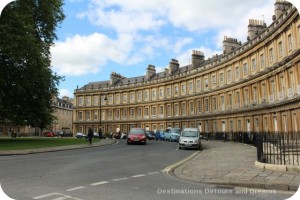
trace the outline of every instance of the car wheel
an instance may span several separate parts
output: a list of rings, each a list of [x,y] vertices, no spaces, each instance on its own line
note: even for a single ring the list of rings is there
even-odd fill
[[[183,148],[179,146],[178,149],[182,150],[181,149]]]

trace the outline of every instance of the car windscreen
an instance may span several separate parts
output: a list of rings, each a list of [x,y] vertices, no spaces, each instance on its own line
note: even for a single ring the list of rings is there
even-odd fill
[[[144,134],[144,130],[140,129],[135,129],[131,130],[129,134]]]
[[[182,134],[183,137],[198,137],[198,132],[196,131],[183,131]]]

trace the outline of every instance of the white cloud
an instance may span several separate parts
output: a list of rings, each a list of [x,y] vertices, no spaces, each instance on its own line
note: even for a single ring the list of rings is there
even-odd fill
[[[81,75],[91,73],[96,73],[100,71],[102,66],[106,64],[109,59],[116,62],[121,62],[125,60],[127,52],[125,49],[128,48],[128,40],[125,36],[120,39],[115,41],[110,39],[106,36],[98,33],[94,33],[94,34],[86,36],[75,35],[75,36],[67,38],[65,42],[57,42],[51,50],[52,58],[52,65],[54,66],[54,70],[58,72],[58,74],[65,75]]]
[[[72,92],[67,89],[60,89],[59,92],[59,97],[61,98],[65,96],[72,98],[73,98],[73,92]]]

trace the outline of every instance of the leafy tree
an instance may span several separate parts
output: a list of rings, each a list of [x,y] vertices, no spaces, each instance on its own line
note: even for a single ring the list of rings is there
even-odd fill
[[[53,117],[52,98],[57,95],[58,91],[57,87],[62,78],[53,72],[51,68],[51,62],[50,47],[54,44],[54,40],[57,39],[56,30],[65,17],[62,7],[63,5],[63,0],[17,0],[6,6],[1,15],[0,22],[0,121],[9,121],[16,125],[29,125],[41,128],[45,128],[53,122]]]

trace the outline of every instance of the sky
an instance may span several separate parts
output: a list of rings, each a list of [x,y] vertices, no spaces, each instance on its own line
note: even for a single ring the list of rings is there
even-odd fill
[[[66,0],[63,9],[66,17],[56,31],[58,38],[51,50],[52,60],[52,70],[65,79],[58,85],[60,97],[64,96],[73,97],[74,89],[82,87],[90,82],[109,80],[111,72],[115,72],[129,78],[144,75],[149,64],[154,65],[157,72],[164,71],[171,59],[177,59],[181,67],[190,64],[192,50],[198,50],[203,51],[206,60],[216,54],[222,54],[222,42],[225,36],[235,38],[242,43],[246,42],[249,19],[264,20],[268,27],[272,22],[275,0],[187,0],[86,0]],[[290,0],[298,9],[300,3],[295,0]],[[2,5],[12,0],[1,0]]]

